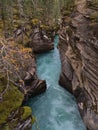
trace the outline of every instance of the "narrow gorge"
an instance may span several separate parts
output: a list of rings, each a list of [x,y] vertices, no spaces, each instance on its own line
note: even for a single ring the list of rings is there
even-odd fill
[[[58,36],[56,36],[54,42],[55,46],[54,50],[48,52],[37,56],[37,72],[40,79],[46,80],[47,87],[47,91],[39,96],[32,98],[29,101],[28,100],[26,105],[28,105],[32,108],[33,114],[34,115],[36,116],[37,124],[39,126],[37,126],[39,130],[63,130],[67,128],[69,130],[86,130],[86,129],[83,123],[79,114],[75,99],[72,95],[62,88],[60,87],[58,83],[61,70],[61,65],[58,48],[56,47],[59,41]],[[36,130],[36,122],[34,127],[34,124],[32,130]]]
[[[98,0],[30,0],[13,0],[15,1],[7,0],[0,0],[0,130],[98,130],[98,88],[97,90],[98,82],[98,16]]]

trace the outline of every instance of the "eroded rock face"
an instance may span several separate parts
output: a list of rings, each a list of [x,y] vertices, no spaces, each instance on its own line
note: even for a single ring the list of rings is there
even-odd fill
[[[97,1],[79,0],[75,0],[75,8],[73,8],[73,13],[63,16],[62,27],[61,26],[60,37],[60,41],[59,48],[61,57],[62,67],[62,72],[60,78],[60,84],[64,87],[69,91],[74,94],[77,99],[78,106],[82,117],[86,125],[89,130],[97,130],[98,128],[98,9],[95,7],[98,5]]]

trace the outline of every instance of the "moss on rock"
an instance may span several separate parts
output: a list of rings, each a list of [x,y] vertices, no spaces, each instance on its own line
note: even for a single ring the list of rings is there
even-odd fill
[[[26,106],[24,106],[23,109],[23,113],[21,117],[22,120],[24,120],[31,116],[32,115],[32,111],[30,107]]]
[[[0,130],[11,130],[8,124],[4,124],[1,128],[0,126]]]
[[[8,122],[7,121],[7,119],[10,113],[14,110],[21,106],[24,96],[17,88],[18,87],[16,87],[11,83],[10,82],[9,87],[4,94],[0,103],[0,124]],[[4,89],[5,91],[6,85],[6,81],[4,78],[0,78],[0,92],[1,94]],[[5,82],[3,81],[5,80]]]

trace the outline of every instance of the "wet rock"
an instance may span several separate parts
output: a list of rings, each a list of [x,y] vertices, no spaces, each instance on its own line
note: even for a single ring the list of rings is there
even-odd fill
[[[69,21],[63,18],[64,22],[62,22],[62,26],[60,34],[60,42],[59,47],[61,58],[62,66],[62,70],[60,78],[60,84],[64,86],[67,90],[74,94],[77,100],[78,106],[82,117],[86,125],[89,130],[97,130],[98,128],[98,64],[98,34],[97,27],[98,21],[97,23],[98,16],[98,12],[96,8],[96,7],[98,3],[97,2],[94,6],[94,3],[98,1],[78,0],[75,1],[75,8],[72,14],[74,15],[69,15],[65,18],[69,17],[71,19],[70,23]]]
[[[27,77],[27,75],[24,81],[25,83],[24,90],[23,90],[25,94],[25,98],[24,101],[25,101],[30,97],[32,96],[33,97],[42,93],[46,91],[47,85],[46,87],[46,82],[47,81],[38,79],[37,75],[36,74],[35,72],[32,76],[31,74],[32,73],[28,74],[31,75]]]
[[[40,29],[39,28],[35,28],[34,31],[34,32],[31,37],[32,40],[31,41],[29,44],[29,46],[33,48],[33,52],[39,54],[39,53],[43,53],[53,49],[54,47],[53,40],[52,42],[51,38],[49,38],[45,32],[40,31]]]

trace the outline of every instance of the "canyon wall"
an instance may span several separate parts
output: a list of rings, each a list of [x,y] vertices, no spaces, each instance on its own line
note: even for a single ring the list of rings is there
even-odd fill
[[[97,130],[98,128],[98,1],[96,0],[91,0],[93,1],[87,0],[75,0],[74,4],[69,7],[71,8],[66,8],[62,10],[62,21],[61,28],[59,33],[60,39],[59,48],[61,59],[62,67],[62,71],[60,77],[59,83],[70,92],[74,94],[77,100],[78,108],[79,106],[80,113],[84,121],[84,122],[89,130]]]

